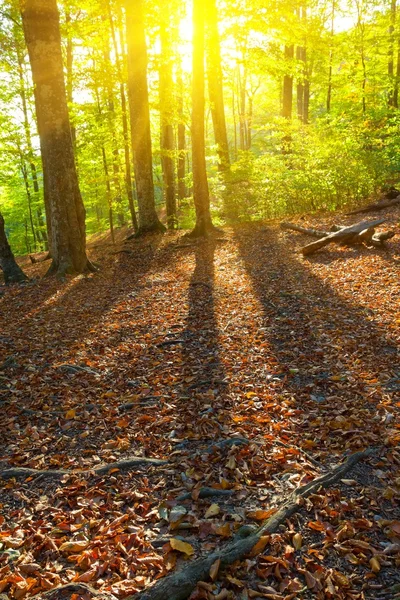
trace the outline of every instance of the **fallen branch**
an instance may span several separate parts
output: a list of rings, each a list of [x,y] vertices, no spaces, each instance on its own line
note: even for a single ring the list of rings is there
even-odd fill
[[[354,215],[369,212],[379,211],[392,206],[399,205],[400,203],[400,194],[396,198],[387,200],[382,202],[374,203],[368,205],[362,208],[354,210],[345,214],[349,215]]]
[[[383,223],[384,219],[372,221],[364,221],[339,230],[340,231],[333,232],[322,238],[303,247],[301,250],[304,256],[310,255],[322,248],[331,243],[349,243],[351,242],[362,233],[364,236],[366,230],[373,228]]]
[[[234,494],[236,490],[216,489],[214,488],[204,487],[199,490],[197,497],[201,499],[215,497],[220,496],[230,496]],[[177,497],[177,501],[184,501],[192,498],[192,492],[187,492]]]
[[[284,230],[291,230],[308,235],[315,236],[313,237],[321,238],[330,234],[325,231],[299,226],[298,225],[286,222],[280,223],[280,228]]]
[[[139,595],[131,596],[128,600],[186,600],[195,588],[198,582],[208,579],[211,566],[219,559],[223,568],[248,555],[261,537],[276,532],[281,525],[296,512],[298,511],[301,505],[301,499],[306,497],[322,488],[326,488],[338,481],[361,460],[371,455],[374,451],[370,449],[363,452],[359,452],[354,454],[330,472],[299,488],[291,494],[288,499],[274,515],[263,523],[256,531],[243,539],[233,541],[221,549],[196,560],[174,573],[158,581],[150,588]]]
[[[119,461],[84,470],[75,470],[57,469],[41,470],[25,467],[18,467],[10,468],[0,472],[0,478],[5,479],[29,477],[62,477],[66,475],[89,475],[93,474],[102,476],[107,474],[111,470],[122,470],[137,466],[148,465],[154,465],[156,466],[168,464],[168,461],[164,460],[144,457],[135,457],[133,458]]]

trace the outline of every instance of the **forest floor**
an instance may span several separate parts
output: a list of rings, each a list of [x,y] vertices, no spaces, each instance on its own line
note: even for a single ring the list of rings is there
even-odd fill
[[[63,280],[37,278],[22,286],[0,287],[0,336],[1,472],[10,467],[72,470],[57,479],[34,473],[1,481],[0,552],[0,591],[17,600],[72,582],[85,582],[118,598],[144,591],[156,580],[229,542],[241,526],[259,523],[276,509],[295,488],[318,477],[356,451],[372,446],[376,451],[332,487],[313,493],[276,533],[263,539],[263,548],[230,567],[212,573],[214,581],[199,585],[191,598],[356,599],[400,598],[400,284],[400,236],[389,241],[386,249],[329,247],[306,260],[297,252],[310,238],[281,230],[273,223],[225,228],[216,238],[191,243],[175,232],[111,246],[106,238],[91,244],[91,257],[102,265],[98,273]],[[127,469],[115,465],[107,474],[81,472],[134,456],[165,459],[167,463],[142,463]],[[358,219],[334,215],[309,218],[314,228]],[[30,278],[44,274],[47,264],[25,265]],[[61,592],[51,598],[90,598],[90,592]],[[385,215],[399,231],[400,211],[391,209]],[[199,498],[201,487],[215,488],[215,496]],[[177,500],[187,490],[190,498]]]

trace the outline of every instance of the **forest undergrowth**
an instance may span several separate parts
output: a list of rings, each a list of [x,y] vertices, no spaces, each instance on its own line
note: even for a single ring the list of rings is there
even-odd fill
[[[303,260],[297,250],[309,240],[305,236],[281,231],[274,222],[222,229],[215,237],[193,242],[173,233],[112,245],[104,238],[89,245],[90,258],[102,266],[98,272],[61,281],[54,278],[34,279],[46,271],[45,262],[23,267],[32,280],[24,285],[0,288],[0,337],[1,473],[0,562],[0,593],[17,600],[59,588],[50,598],[92,598],[95,590],[120,599],[150,591],[153,582],[224,546],[270,516],[295,489],[328,472],[353,453],[371,447],[375,451],[331,487],[313,492],[274,534],[264,536],[248,556],[224,569],[215,561],[206,582],[200,582],[190,598],[351,599],[392,599],[400,596],[400,366],[399,355],[400,297],[399,279],[400,241],[394,237],[385,249],[334,247]],[[340,217],[331,214],[312,219],[312,226],[325,230]],[[391,210],[384,215],[398,233],[400,210]],[[8,470],[24,467],[36,470],[12,477]],[[61,588],[71,582],[88,584],[90,588]],[[156,460],[119,464],[132,457]],[[47,478],[48,469],[67,471]],[[112,465],[106,474],[98,468],[106,464]]]

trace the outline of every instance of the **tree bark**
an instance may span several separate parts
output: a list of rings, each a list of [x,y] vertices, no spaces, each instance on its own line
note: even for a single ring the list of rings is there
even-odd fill
[[[187,197],[187,191],[185,181],[186,146],[186,129],[184,117],[183,90],[182,68],[179,66],[178,74],[177,78],[178,96],[177,102],[178,106],[178,129],[177,134],[178,150],[177,167],[178,189],[178,199],[181,200]]]
[[[214,133],[219,159],[218,167],[220,171],[224,171],[229,170],[230,166],[229,150],[226,123],[223,90],[223,78],[221,64],[220,42],[218,28],[218,15],[217,11],[216,0],[206,0],[206,23],[208,48],[207,57],[207,70],[209,94]]]
[[[28,279],[16,262],[7,239],[5,231],[4,218],[0,212],[0,267],[3,271],[5,283],[19,283]]]
[[[173,94],[173,73],[172,69],[171,36],[170,30],[171,26],[171,13],[167,2],[164,7],[164,13],[161,17],[160,29],[161,55],[159,75],[160,124],[160,141],[161,159],[163,178],[164,197],[166,206],[167,222],[168,229],[174,229],[176,224],[176,209],[175,160],[175,146],[173,125],[174,117]]]
[[[138,234],[153,231],[164,232],[165,228],[159,220],[156,211],[154,194],[150,121],[147,76],[147,52],[144,27],[143,0],[125,0],[128,55],[128,92],[130,111],[132,146],[134,158],[134,169],[138,201],[139,225]]]
[[[74,157],[63,70],[59,16],[56,0],[25,0],[20,4],[25,37],[29,55],[35,89],[35,102],[42,157],[45,192],[49,202],[52,236],[50,249],[53,259],[49,272],[61,275],[68,273],[81,273],[91,267],[86,254],[85,211],[79,187]]]
[[[282,112],[282,116],[287,119],[290,120],[292,116],[293,94],[293,76],[289,74],[285,74],[283,81],[283,95]],[[289,63],[294,57],[294,45],[290,46],[285,46],[284,56],[285,58],[285,62]],[[288,68],[289,72],[291,69],[291,65],[289,70],[289,66]]]
[[[205,126],[204,122],[205,104],[204,62],[205,40],[205,6],[203,0],[194,0],[193,7],[193,69],[192,92],[192,159],[193,181],[193,192],[196,215],[196,225],[190,235],[194,237],[206,235],[214,229],[211,218],[209,192],[206,167],[205,150]]]
[[[122,27],[118,27],[120,46],[122,50],[122,58],[120,61],[117,39],[112,12],[111,8],[110,1],[108,0],[107,4],[109,20],[115,55],[120,91],[122,122],[124,145],[125,175],[125,185],[133,228],[137,233],[138,225],[134,202],[132,177],[131,170],[131,165],[129,141],[129,136],[128,117],[124,78],[122,65],[125,71],[126,63],[126,59],[125,46],[123,38]]]
[[[357,236],[365,231],[365,230],[373,228],[383,223],[384,219],[367,222],[369,221],[364,221],[345,228],[341,229],[305,246],[301,250],[304,256],[312,254],[323,247],[331,243],[347,243],[353,240]]]
[[[389,41],[388,64],[388,72],[389,86],[388,101],[388,105],[394,107],[395,97],[395,88],[394,65],[394,37],[396,18],[396,0],[391,0],[390,22],[389,31]]]

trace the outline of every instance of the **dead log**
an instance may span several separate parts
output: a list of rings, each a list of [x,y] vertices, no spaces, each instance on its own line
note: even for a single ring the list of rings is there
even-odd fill
[[[326,488],[337,482],[361,460],[373,454],[373,450],[369,449],[363,452],[358,452],[352,455],[344,462],[330,472],[299,488],[293,492],[272,517],[268,519],[253,533],[243,539],[237,537],[223,548],[198,559],[187,565],[177,572],[157,581],[152,587],[140,594],[134,596],[135,600],[186,600],[196,587],[198,582],[208,579],[211,567],[217,560],[221,560],[221,568],[229,565],[249,554],[262,537],[273,533],[301,508],[301,499],[305,498],[322,488]],[[131,595],[127,600],[134,600]]]
[[[345,214],[349,215],[354,215],[369,212],[379,211],[396,205],[400,205],[400,194],[396,198],[388,200],[370,204],[362,208],[354,210]]]
[[[306,234],[306,235],[310,235],[315,237],[320,238],[324,237],[328,235],[328,232],[325,231],[307,228],[294,224],[287,222],[281,222],[280,225],[281,229],[286,230],[291,230]]]
[[[378,247],[382,247],[384,244],[384,242],[394,237],[396,232],[392,231],[383,231],[385,232],[376,233],[373,235],[371,241],[370,239],[370,244],[373,246]]]
[[[381,224],[386,220],[381,219],[380,220],[370,221],[363,221],[353,225],[344,228],[336,232],[333,232],[322,238],[303,247],[301,250],[304,256],[307,256],[313,253],[331,243],[348,243],[361,233],[365,232],[365,230],[373,228]]]
[[[29,255],[30,260],[32,264],[34,264],[47,261],[51,259],[51,257],[50,253],[46,253],[43,257],[43,255],[36,257],[32,255]]]

